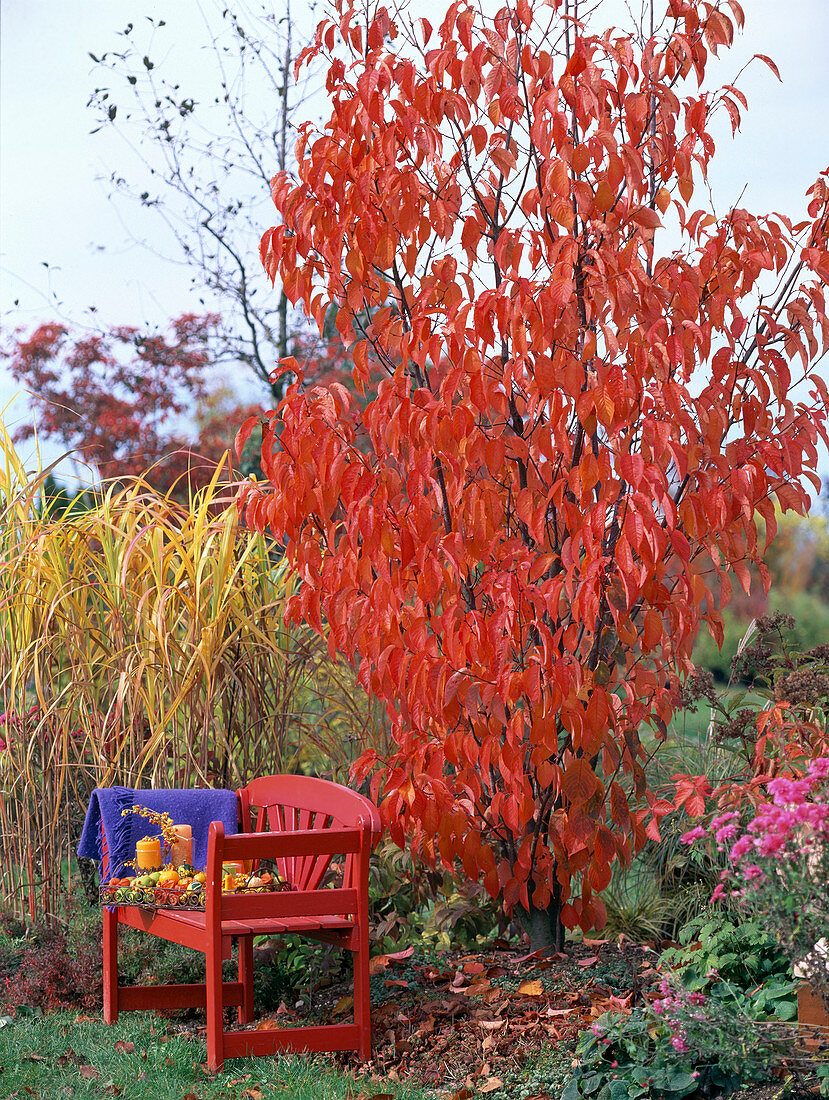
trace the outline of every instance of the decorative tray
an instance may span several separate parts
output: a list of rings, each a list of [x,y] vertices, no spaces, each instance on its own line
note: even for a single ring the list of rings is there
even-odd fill
[[[128,906],[159,909],[184,909],[196,911],[205,911],[205,892],[203,884],[197,883],[187,887],[172,885],[163,886],[159,885],[143,886],[125,884],[123,879],[116,882],[103,883],[99,888],[99,896],[102,905],[122,907]],[[282,881],[274,881],[264,885],[248,886],[242,882],[232,890],[224,890],[223,893],[237,895],[248,895],[280,892],[294,889],[290,883]]]

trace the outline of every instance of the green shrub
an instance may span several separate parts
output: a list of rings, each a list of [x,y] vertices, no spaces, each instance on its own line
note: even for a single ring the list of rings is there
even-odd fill
[[[376,848],[370,872],[370,902],[373,940],[385,951],[413,944],[427,950],[480,949],[489,945],[499,936],[506,936],[511,929],[504,921],[503,915],[480,885],[469,882],[442,869],[432,869],[386,840]]]
[[[780,950],[776,940],[757,918],[736,923],[722,913],[712,909],[691,920],[679,933],[680,946],[663,951],[660,961],[661,966],[669,968],[686,989],[694,991],[707,991],[719,981],[733,991],[758,997],[762,986],[766,993],[755,1004],[769,1005],[774,1015],[783,1020],[793,1019],[796,1014],[796,994],[797,982],[793,981],[790,964]],[[773,1006],[769,993],[769,984],[780,993]]]
[[[580,1064],[564,1091],[560,1100],[638,1100],[678,1100],[699,1093],[708,1095],[735,1090],[742,1083],[769,1080],[774,1068],[791,1049],[791,1037],[780,1024],[796,1016],[796,988],[788,963],[759,921],[735,922],[718,913],[708,912],[690,921],[680,932],[680,946],[663,951],[658,964],[663,973],[659,998],[625,1015],[607,1013],[580,1036],[576,1051]]]

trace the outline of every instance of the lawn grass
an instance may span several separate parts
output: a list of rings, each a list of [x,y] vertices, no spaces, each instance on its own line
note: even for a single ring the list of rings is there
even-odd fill
[[[399,1100],[427,1100],[437,1093],[390,1081],[355,1080],[323,1056],[229,1059],[222,1074],[210,1077],[202,1067],[206,1057],[205,1043],[169,1028],[162,1018],[130,1014],[110,1028],[100,1018],[63,1014],[4,1017],[0,1029],[0,1099],[5,1100],[84,1098],[119,1097],[124,1100],[268,1100],[273,1096],[285,1100],[354,1100],[384,1095]]]

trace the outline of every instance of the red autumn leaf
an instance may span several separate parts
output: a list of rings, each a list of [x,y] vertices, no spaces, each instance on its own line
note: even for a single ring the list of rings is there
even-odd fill
[[[765,55],[758,53],[752,56],[758,59],[768,66],[777,79],[782,82],[782,80],[777,66],[772,59]]]
[[[634,211],[631,218],[638,224],[646,228],[657,228],[661,226],[661,220],[657,211],[649,207],[641,207]]]
[[[253,430],[261,420],[261,416],[253,415],[247,418],[242,424],[236,434],[234,441],[234,447],[237,457],[241,458],[242,452]]]
[[[682,774],[678,774],[671,777],[676,786],[674,805],[677,809],[684,806],[688,814],[692,816],[700,816],[705,812],[707,801],[711,788],[706,776],[690,776]]]
[[[587,759],[581,758],[571,762],[565,770],[562,782],[562,792],[574,806],[578,806],[586,802],[596,794],[601,788],[601,783]]]

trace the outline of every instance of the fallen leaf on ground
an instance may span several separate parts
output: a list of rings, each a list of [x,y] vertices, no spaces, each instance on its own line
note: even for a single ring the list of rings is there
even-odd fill
[[[244,1090],[242,1093],[242,1100],[262,1100],[263,1092],[257,1087],[253,1087]]]
[[[72,1048],[67,1048],[65,1052],[57,1058],[56,1063],[59,1066],[65,1066],[71,1063],[79,1064],[82,1061]]]
[[[390,962],[400,962],[409,958],[414,952],[413,946],[399,952],[377,955],[369,960],[369,974],[372,976],[387,968]]]
[[[586,958],[580,959],[576,961],[576,965],[582,968],[586,968],[593,965],[599,961],[598,955],[594,955]]]
[[[411,957],[414,952],[414,946],[410,946],[397,952],[389,953],[386,956],[390,961],[397,962],[405,960]]]
[[[492,989],[492,984],[485,978],[474,982],[464,990],[463,993],[468,996],[481,996],[483,995]]]
[[[516,958],[513,960],[515,964],[520,964],[529,960],[540,959],[544,957],[545,953],[544,949],[540,949]]]
[[[487,1094],[496,1090],[502,1087],[503,1083],[502,1079],[495,1077],[489,1077],[485,1083],[479,1086],[477,1090],[479,1094]]]
[[[539,980],[526,980],[519,985],[518,992],[525,996],[541,996],[544,992],[543,983]]]
[[[498,1019],[496,1020],[478,1020],[477,1022],[480,1027],[492,1031],[496,1030],[503,1026],[507,1023],[506,1019]]]
[[[122,1041],[120,1040],[115,1042],[114,1047],[114,1051],[122,1053],[133,1053],[135,1049],[135,1044],[131,1041]]]
[[[95,1079],[100,1077],[100,1072],[93,1065],[83,1065],[79,1067],[79,1071],[80,1076],[86,1079]]]
[[[352,996],[343,996],[332,1009],[332,1015],[336,1017],[336,1016],[344,1014],[350,1011],[353,1007],[354,1002]]]

